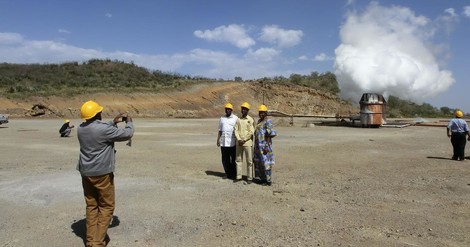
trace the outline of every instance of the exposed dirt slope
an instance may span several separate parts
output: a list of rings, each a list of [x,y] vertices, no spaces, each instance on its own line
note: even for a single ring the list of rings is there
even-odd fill
[[[223,112],[222,107],[226,102],[230,102],[236,107],[235,111],[239,112],[238,107],[242,102],[247,101],[253,106],[253,115],[258,105],[264,102],[271,109],[293,114],[326,115],[349,115],[358,111],[348,103],[341,100],[336,96],[309,88],[299,86],[273,85],[264,85],[260,83],[234,82],[224,82],[222,83],[209,83],[192,85],[184,88],[169,90],[157,93],[146,93],[138,92],[124,95],[119,93],[99,93],[91,95],[83,95],[72,97],[49,97],[45,98],[37,97],[21,100],[0,98],[0,113],[6,113],[13,117],[79,118],[79,109],[82,103],[91,99],[96,101],[105,107],[104,116],[109,117],[121,112],[127,112],[135,117],[194,118],[219,117]]]

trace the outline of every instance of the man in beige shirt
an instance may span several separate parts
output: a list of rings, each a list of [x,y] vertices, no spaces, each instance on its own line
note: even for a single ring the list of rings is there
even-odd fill
[[[236,182],[241,181],[242,177],[243,158],[247,159],[246,160],[247,168],[247,184],[251,184],[253,179],[253,159],[252,161],[253,154],[252,145],[253,147],[254,124],[253,118],[248,115],[249,110],[250,106],[246,101],[241,106],[241,110],[242,116],[238,118],[238,119],[234,127],[234,131],[237,142],[236,145],[236,179],[233,181]]]

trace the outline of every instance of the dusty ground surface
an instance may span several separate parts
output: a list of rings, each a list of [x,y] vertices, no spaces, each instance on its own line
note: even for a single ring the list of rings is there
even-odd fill
[[[294,127],[276,126],[279,136],[274,139],[274,151],[277,156],[273,186],[265,187],[255,184],[247,185],[223,179],[219,148],[215,146],[217,119],[135,119],[136,132],[131,148],[120,142],[116,145],[117,153],[116,189],[117,203],[114,222],[108,233],[111,239],[109,246],[403,246],[470,246],[470,161],[451,161],[451,145],[442,127],[379,128],[375,129],[318,126],[306,128],[299,120]],[[11,119],[9,124],[0,126],[0,246],[83,246],[85,206],[79,173],[75,169],[79,149],[75,129],[70,138],[58,138],[58,129],[63,120],[41,120]],[[78,124],[80,120],[74,119],[71,123]]]

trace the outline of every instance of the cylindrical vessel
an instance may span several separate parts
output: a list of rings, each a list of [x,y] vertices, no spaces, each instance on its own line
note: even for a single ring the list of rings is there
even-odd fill
[[[360,114],[361,126],[369,128],[372,127],[379,127],[385,123],[386,104],[386,100],[384,98],[381,94],[371,93],[364,93],[361,98],[360,102]]]

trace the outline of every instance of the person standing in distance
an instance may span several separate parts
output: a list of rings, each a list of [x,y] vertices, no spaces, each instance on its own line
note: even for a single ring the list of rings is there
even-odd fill
[[[272,140],[278,133],[273,129],[273,125],[272,120],[268,118],[267,114],[268,108],[264,105],[260,105],[258,109],[259,113],[259,119],[255,128],[255,132],[254,136],[255,140],[254,147],[254,156],[253,158],[255,170],[255,176],[259,177],[262,185],[266,185],[271,186],[272,182],[272,168],[275,163],[275,158],[272,147]]]
[[[466,121],[462,119],[463,115],[462,111],[458,110],[455,113],[455,118],[451,119],[447,127],[447,136],[451,138],[451,142],[453,147],[453,154],[452,159],[457,160],[464,161],[465,159],[466,134],[468,136],[468,140],[470,140],[470,133],[469,128]]]
[[[106,246],[106,240],[108,227],[113,216],[115,205],[114,170],[115,170],[115,153],[114,142],[126,141],[132,138],[134,131],[133,123],[131,117],[127,116],[125,128],[118,128],[117,124],[122,121],[123,114],[117,115],[112,121],[104,122],[101,115],[103,107],[93,101],[87,101],[82,106],[80,110],[82,119],[86,120],[77,127],[77,134],[80,146],[80,153],[77,168],[81,175],[82,179],[82,184],[86,206],[86,247]]]
[[[241,110],[242,116],[238,118],[234,130],[237,142],[236,145],[236,182],[242,180],[242,174],[243,160],[245,157],[246,163],[247,171],[247,184],[251,184],[253,177],[253,153],[252,149],[253,143],[254,125],[254,121],[252,117],[248,115],[250,107],[249,103],[245,102],[241,105]]]
[[[222,116],[219,121],[218,129],[217,146],[221,148],[222,164],[227,177],[227,178],[232,179],[236,179],[236,165],[235,161],[236,157],[236,140],[234,132],[234,127],[238,118],[236,115],[232,114],[233,109],[233,105],[228,102],[225,106],[225,115]]]
[[[64,123],[61,127],[59,131],[60,135],[60,137],[69,137],[71,132],[72,128],[74,128],[74,125],[70,125],[70,120],[68,119],[66,119]]]

